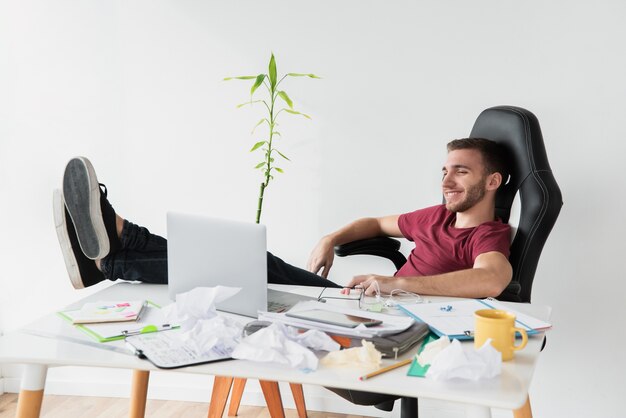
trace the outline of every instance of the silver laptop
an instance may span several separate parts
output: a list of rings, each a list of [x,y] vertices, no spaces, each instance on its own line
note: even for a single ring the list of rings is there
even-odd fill
[[[173,212],[167,213],[168,266],[168,288],[170,298],[174,301],[176,294],[186,292],[196,287],[213,287],[218,285],[242,288],[238,294],[215,306],[217,309],[256,318],[259,310],[281,311],[288,309],[299,301],[316,299],[289,293],[267,289],[266,227],[262,225]]]

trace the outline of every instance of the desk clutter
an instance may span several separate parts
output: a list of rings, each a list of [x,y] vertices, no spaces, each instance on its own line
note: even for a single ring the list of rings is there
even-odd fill
[[[153,363],[156,367],[168,369],[224,360],[237,359],[280,364],[307,372],[315,371],[319,366],[359,368],[370,373],[360,377],[364,380],[393,369],[408,366],[407,375],[437,379],[474,379],[491,378],[500,374],[502,360],[498,351],[487,341],[480,348],[461,344],[458,339],[472,338],[472,328],[466,316],[477,308],[494,307],[503,308],[497,301],[459,300],[445,304],[429,303],[401,306],[401,315],[363,311],[314,301],[300,302],[287,313],[259,312],[259,320],[251,322],[218,313],[214,305],[238,293],[236,288],[219,286],[210,288],[202,287],[177,295],[176,302],[162,308],[149,301],[112,301],[87,304],[78,310],[58,312],[60,316],[101,343],[123,339],[134,354]],[[101,314],[103,318],[117,315],[121,322],[77,323],[88,311],[94,318],[94,309],[108,309],[113,312]],[[517,319],[532,332],[550,328],[550,324],[519,314]],[[419,346],[414,356],[381,368],[384,358],[395,358]],[[135,313],[134,322],[124,317],[123,311]],[[341,314],[350,320],[326,321]],[[315,311],[329,312],[333,315],[309,315]],[[342,323],[357,320],[359,325]]]

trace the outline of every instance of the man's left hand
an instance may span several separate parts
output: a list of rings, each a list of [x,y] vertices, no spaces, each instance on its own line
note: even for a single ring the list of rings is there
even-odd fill
[[[394,283],[397,279],[395,277],[376,275],[371,274],[367,275],[363,275],[355,276],[340,293],[349,294],[351,288],[360,287],[364,289],[365,295],[370,296],[376,295],[377,290],[384,294],[388,294],[395,289]],[[374,285],[377,281],[378,286]]]

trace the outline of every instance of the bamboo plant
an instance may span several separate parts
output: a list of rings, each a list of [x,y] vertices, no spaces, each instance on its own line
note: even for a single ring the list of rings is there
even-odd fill
[[[294,109],[293,102],[285,90],[278,89],[282,82],[288,77],[307,77],[315,79],[321,78],[313,74],[297,73],[288,73],[278,79],[276,60],[272,52],[268,67],[268,72],[255,75],[246,76],[228,77],[223,80],[254,80],[250,90],[250,100],[236,106],[237,108],[262,102],[266,111],[266,115],[257,122],[252,131],[253,136],[259,126],[264,125],[268,127],[267,136],[263,139],[256,141],[249,152],[257,151],[263,154],[263,159],[253,168],[261,170],[263,179],[260,188],[256,213],[256,223],[260,222],[262,212],[264,193],[273,177],[274,172],[283,173],[283,169],[276,165],[276,155],[285,160],[290,161],[288,157],[278,150],[275,141],[283,135],[277,130],[278,125],[277,121],[280,114],[284,112],[288,114],[301,116],[311,120],[311,117]],[[267,94],[265,98],[254,100],[254,95],[262,85],[265,89]]]

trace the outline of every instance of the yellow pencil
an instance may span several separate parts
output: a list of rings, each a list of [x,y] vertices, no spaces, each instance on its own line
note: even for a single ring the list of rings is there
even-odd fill
[[[375,376],[386,372],[403,366],[409,364],[413,361],[413,357],[407,359],[391,365],[377,370],[373,372],[363,376],[359,377],[359,380],[363,381]]]

